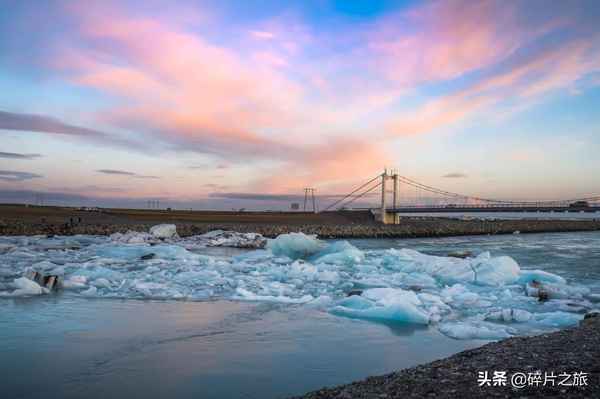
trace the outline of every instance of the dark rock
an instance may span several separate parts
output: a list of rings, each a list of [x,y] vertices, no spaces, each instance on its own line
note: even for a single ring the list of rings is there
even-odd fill
[[[449,257],[451,257],[463,259],[469,258],[474,256],[473,255],[471,251],[455,251],[457,252],[452,252],[447,255]]]
[[[540,288],[538,292],[538,298],[539,302],[545,302],[549,300],[550,299],[549,294],[548,292]]]
[[[586,314],[585,313],[584,320],[594,318],[600,318],[600,312],[596,311],[593,311]]]
[[[156,254],[152,253],[150,253],[148,254],[143,255],[139,258],[142,260],[148,260],[152,259],[156,257]]]
[[[347,293],[347,295],[348,297],[353,296],[361,296],[363,292],[362,290],[352,290]]]
[[[53,275],[45,275],[39,272],[35,271],[30,271],[23,276],[35,282],[42,287],[44,287],[51,291],[59,288],[60,280],[59,276]]]
[[[51,291],[59,286],[59,277],[55,275],[48,275],[43,277],[43,286],[50,290]]]

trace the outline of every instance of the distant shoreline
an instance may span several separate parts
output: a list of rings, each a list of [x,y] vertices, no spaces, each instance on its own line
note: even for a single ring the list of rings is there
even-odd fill
[[[209,223],[186,223],[176,222],[178,234],[183,237],[202,234],[215,230],[227,230],[259,233],[266,237],[273,238],[289,232],[302,232],[306,234],[315,234],[323,239],[396,238],[415,238],[506,234],[593,231],[600,231],[600,221],[582,221],[540,220],[536,221],[518,220],[497,220],[493,221],[437,219],[403,219],[400,225],[358,224],[330,225],[305,224]],[[0,236],[67,235],[83,234],[88,235],[109,235],[117,232],[138,231],[148,231],[151,226],[160,223],[122,223],[74,224],[33,223],[24,221],[6,221],[0,221]],[[166,220],[161,223],[171,223]]]
[[[73,235],[77,234],[104,235],[131,230],[138,231],[148,231],[151,226],[162,223],[175,223],[180,236],[198,235],[217,229],[244,232],[255,232],[271,238],[285,233],[302,231],[307,234],[315,234],[322,238],[403,238],[436,237],[525,233],[600,231],[600,220],[528,219],[461,219],[438,217],[402,217],[400,225],[383,225],[374,221],[372,214],[368,211],[347,211],[315,213],[303,212],[244,212],[161,210],[107,209],[92,212],[66,207],[43,207],[11,205],[0,205],[0,235],[12,236],[19,235]]]

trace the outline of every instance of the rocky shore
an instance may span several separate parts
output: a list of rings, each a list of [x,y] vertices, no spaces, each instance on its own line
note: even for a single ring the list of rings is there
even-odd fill
[[[371,377],[359,382],[333,388],[326,388],[306,394],[296,399],[331,399],[420,398],[487,398],[494,397],[545,398],[550,397],[573,398],[600,398],[600,317],[597,313],[588,316],[577,327],[539,336],[511,338],[498,342],[488,344],[476,349],[464,351],[450,357],[412,368],[381,376]],[[484,377],[480,373],[488,372],[488,378],[492,378],[494,371],[506,371],[507,380],[505,386],[494,386],[491,380],[488,385]],[[517,373],[524,373],[527,377],[539,371],[541,376],[541,382],[535,377],[522,384],[511,383],[512,376]],[[559,377],[562,373],[572,376],[565,381],[565,376]],[[573,373],[582,373],[577,378]]]
[[[470,235],[485,235],[523,233],[586,231],[600,230],[600,220],[464,220],[444,218],[411,218],[402,218],[400,225],[384,225],[373,223],[319,224],[284,224],[238,223],[199,223],[175,222],[178,233],[182,236],[196,235],[219,229],[236,231],[244,233],[249,232],[259,233],[266,237],[272,238],[285,233],[302,231],[306,234],[315,234],[322,238],[399,238],[436,237]],[[147,231],[154,223],[47,223],[32,221],[0,220],[0,235],[71,235],[80,234],[107,235],[117,232],[125,233],[129,230]]]

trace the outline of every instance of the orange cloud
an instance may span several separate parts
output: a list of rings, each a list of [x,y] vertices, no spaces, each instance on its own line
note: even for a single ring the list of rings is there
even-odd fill
[[[322,193],[349,189],[358,183],[381,172],[384,166],[393,163],[391,155],[376,141],[345,139],[337,139],[323,143],[306,147],[301,151],[295,159],[291,159],[282,165],[279,172],[249,185],[249,189],[254,191],[284,193],[289,192],[297,192],[300,187],[315,187]]]
[[[126,18],[112,14],[110,19],[102,18],[103,14],[89,15],[81,12],[83,35],[97,44],[94,51],[80,53],[68,65],[77,72],[73,78],[75,82],[115,94],[129,100],[106,115],[114,124],[126,126],[143,124],[166,134],[219,146],[236,141],[252,145],[275,145],[274,139],[260,135],[258,131],[288,126],[295,118],[293,114],[301,99],[302,88],[277,72],[275,68],[263,62],[250,63],[233,51],[212,45],[198,36],[177,31],[155,20]]]

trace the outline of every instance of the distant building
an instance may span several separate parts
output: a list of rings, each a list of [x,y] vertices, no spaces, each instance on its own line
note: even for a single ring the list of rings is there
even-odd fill
[[[293,210],[299,210],[300,208],[300,204],[298,203],[291,203],[290,207],[292,211]]]

